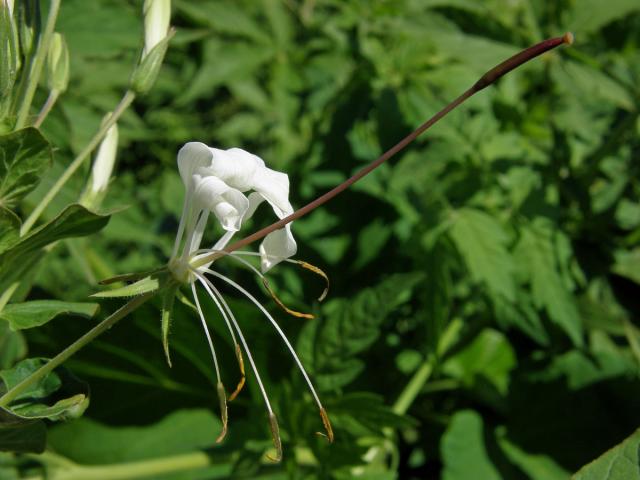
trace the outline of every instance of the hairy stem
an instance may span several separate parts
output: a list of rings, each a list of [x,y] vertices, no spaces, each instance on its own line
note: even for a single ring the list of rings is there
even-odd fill
[[[45,209],[65,184],[102,140],[111,126],[115,124],[134,99],[136,95],[128,89],[113,112],[86,146],[72,162],[32,212],[24,223],[21,229],[21,235],[25,235],[35,223]]]
[[[150,292],[134,298],[86,333],[72,344],[41,367],[4,394],[0,399],[0,407],[7,407],[11,401],[15,399],[26,390],[34,383],[48,374],[87,344],[92,341],[111,327],[120,320],[133,311],[138,308],[153,296],[156,292]]]

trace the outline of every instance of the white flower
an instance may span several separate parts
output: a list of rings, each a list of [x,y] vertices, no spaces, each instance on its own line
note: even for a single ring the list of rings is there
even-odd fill
[[[183,251],[183,258],[199,249],[208,213],[213,212],[223,228],[229,232],[239,231],[242,221],[251,217],[260,203],[265,200],[269,203],[277,217],[281,219],[294,212],[289,200],[289,180],[287,175],[266,167],[264,161],[255,155],[238,148],[223,150],[211,148],[200,142],[189,142],[178,152],[178,162],[179,170],[187,192],[183,214],[183,220],[187,222],[183,228],[194,228],[192,239]],[[264,273],[283,260],[295,255],[297,246],[288,223],[284,228],[267,235],[260,246],[261,268]],[[217,250],[224,249],[234,235],[230,234],[222,237],[214,247]],[[174,253],[176,255],[181,238],[177,238]],[[201,224],[195,224],[197,218],[201,218]],[[254,190],[247,198],[244,193]]]
[[[269,312],[254,296],[232,280],[209,268],[217,259],[229,256],[247,266],[260,276],[272,295],[263,273],[294,255],[298,249],[289,224],[267,235],[259,247],[259,253],[240,251],[228,253],[223,250],[245,221],[252,217],[259,205],[266,200],[279,220],[294,212],[289,200],[289,177],[285,174],[268,168],[262,159],[239,148],[224,150],[216,149],[199,142],[190,142],[183,146],[178,153],[178,168],[185,187],[185,202],[169,267],[177,280],[189,284],[210,348],[218,381],[217,387],[222,415],[223,429],[218,441],[225,436],[227,425],[226,391],[222,383],[213,341],[207,325],[196,289],[196,283],[201,284],[222,315],[234,343],[242,377],[236,389],[229,398],[234,399],[244,384],[244,365],[242,350],[246,353],[268,410],[277,459],[281,458],[281,445],[276,417],[240,326],[220,291],[206,274],[237,290],[257,306],[273,326],[284,342],[302,373],[318,406],[328,439],[333,440],[333,435],[327,415],[303,366],[286,336]],[[200,248],[210,214],[215,217],[224,233],[211,249]],[[260,255],[262,273],[241,256]],[[321,271],[303,262],[302,266],[326,277]],[[276,298],[277,302],[290,313],[299,316],[310,316],[289,310]]]

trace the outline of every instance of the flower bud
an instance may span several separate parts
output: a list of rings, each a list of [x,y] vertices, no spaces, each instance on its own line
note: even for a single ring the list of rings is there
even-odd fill
[[[157,78],[170,40],[176,32],[172,29],[153,49],[143,56],[139,64],[135,69],[131,78],[131,89],[137,94],[142,94],[146,93],[151,89]]]
[[[171,0],[145,0],[143,8],[145,40],[142,58],[146,57],[154,48],[157,45],[168,35],[171,12]]]
[[[98,149],[96,156],[94,160],[90,177],[82,197],[81,203],[88,207],[97,207],[100,203],[107,189],[115,163],[118,143],[118,131],[117,124],[114,124],[107,132]],[[103,122],[111,116],[111,112],[104,117]]]
[[[6,98],[11,92],[16,79],[19,62],[18,45],[15,23],[12,15],[13,3],[6,0],[0,0],[0,95],[0,99]]]
[[[51,42],[47,57],[48,86],[51,91],[64,92],[67,88],[69,76],[69,56],[66,43],[62,34],[56,32],[53,36]]]

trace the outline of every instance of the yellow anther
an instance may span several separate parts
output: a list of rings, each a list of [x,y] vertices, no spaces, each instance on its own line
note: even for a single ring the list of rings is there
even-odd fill
[[[236,355],[238,362],[241,374],[241,378],[235,390],[229,397],[229,401],[233,401],[241,391],[245,383],[246,376],[245,375],[245,371],[243,357],[242,352],[239,345],[236,343]]]
[[[293,316],[300,318],[312,319],[315,318],[313,314],[306,313],[302,313],[291,309],[286,306],[277,296],[269,284],[265,277],[262,277],[263,284],[270,294],[273,299],[284,311]]]

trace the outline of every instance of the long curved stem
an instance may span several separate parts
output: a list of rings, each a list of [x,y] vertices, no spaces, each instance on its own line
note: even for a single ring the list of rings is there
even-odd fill
[[[85,147],[72,162],[32,212],[24,223],[21,229],[21,235],[25,235],[35,223],[45,209],[69,179],[76,171],[104,137],[109,129],[113,126],[135,98],[135,94],[128,89],[113,112],[99,130]]]
[[[411,143],[419,136],[451,111],[475,94],[492,84],[504,75],[545,52],[561,45],[573,43],[573,34],[566,33],[562,36],[545,40],[516,54],[485,73],[475,84],[387,151],[374,161],[365,167],[341,184],[284,218],[240,240],[225,248],[225,252],[232,252],[264,237],[270,233],[283,227],[287,224],[305,215],[333,198],[391,158]]]

